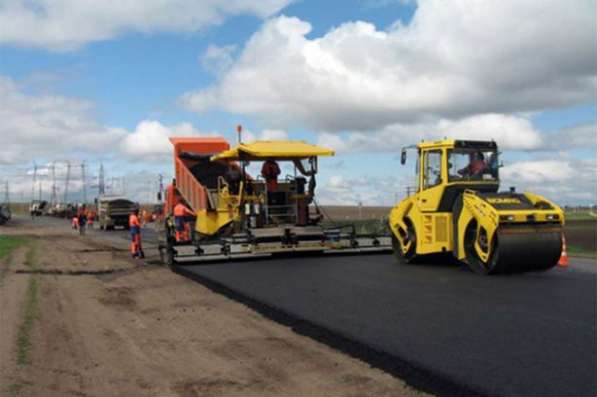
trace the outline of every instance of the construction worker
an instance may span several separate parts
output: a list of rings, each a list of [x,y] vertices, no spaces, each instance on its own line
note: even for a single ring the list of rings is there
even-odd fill
[[[261,170],[261,174],[266,181],[267,191],[269,192],[273,192],[277,191],[278,185],[277,179],[281,172],[277,162],[272,159],[267,159],[264,163]]]
[[[189,233],[188,226],[185,219],[186,216],[196,216],[185,204],[184,205],[180,199],[173,210],[175,225],[175,237],[177,242],[188,241],[190,238]]]
[[[84,235],[85,233],[85,229],[87,221],[87,217],[86,212],[84,208],[82,208],[79,212],[78,217],[77,215],[78,222],[78,226],[80,235]]]
[[[457,172],[463,176],[477,176],[481,174],[487,167],[487,165],[484,160],[484,155],[479,151],[477,152],[473,152],[469,154],[469,164],[462,169]]]
[[[131,236],[131,244],[130,248],[131,254],[133,258],[141,259],[144,258],[144,253],[142,248],[141,237],[141,224],[139,218],[139,210],[135,208],[129,217],[129,228]]]
[[[87,213],[87,227],[88,227],[92,229],[93,227],[94,219],[95,215],[93,211],[92,210],[88,210]]]

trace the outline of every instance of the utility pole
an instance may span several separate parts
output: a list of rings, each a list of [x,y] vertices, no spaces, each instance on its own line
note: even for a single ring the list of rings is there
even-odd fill
[[[82,179],[82,190],[83,204],[85,204],[87,203],[87,199],[86,180],[85,165],[85,161],[83,161],[81,165]]]
[[[40,179],[39,184],[39,197],[38,199],[41,203],[42,197],[42,182]]]
[[[98,179],[98,194],[100,197],[104,195],[105,195],[105,180],[103,163],[101,163],[100,166],[99,174]]]
[[[65,184],[64,193],[64,204],[66,205],[68,202],[68,192],[70,179],[70,175],[71,165],[69,161],[67,161],[66,164],[67,169],[66,170]]]

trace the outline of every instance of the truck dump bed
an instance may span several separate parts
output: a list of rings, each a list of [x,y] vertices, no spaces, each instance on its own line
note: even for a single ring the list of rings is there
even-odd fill
[[[223,167],[216,163],[211,163],[209,168],[204,166],[209,163],[209,159],[212,155],[229,149],[229,145],[227,141],[222,138],[169,138],[174,147],[174,159],[176,187],[191,209],[196,212],[207,207],[207,188],[215,188],[215,186],[208,186],[218,182],[216,181],[215,174],[221,174],[221,170],[215,170],[214,176],[210,174],[209,170],[213,168]]]

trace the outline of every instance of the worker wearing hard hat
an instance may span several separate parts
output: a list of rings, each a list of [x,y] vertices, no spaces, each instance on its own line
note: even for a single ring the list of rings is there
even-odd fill
[[[277,191],[278,185],[277,179],[281,172],[277,162],[272,159],[267,159],[263,164],[261,171],[261,176],[265,179],[268,192],[273,192]]]
[[[139,210],[135,208],[129,217],[129,228],[131,236],[131,242],[130,249],[132,257],[140,259],[144,258],[144,253],[142,248],[141,237],[141,224],[139,218]]]
[[[188,226],[185,219],[186,216],[196,216],[182,201],[178,201],[173,211],[174,216],[175,228],[175,237],[177,242],[187,241],[190,240],[189,231]]]

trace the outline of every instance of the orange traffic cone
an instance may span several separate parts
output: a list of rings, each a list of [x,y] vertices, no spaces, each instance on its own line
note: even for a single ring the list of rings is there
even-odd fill
[[[569,262],[567,252],[565,236],[563,234],[562,236],[562,249],[561,256],[557,264],[558,268],[559,267],[565,268],[569,266]]]

